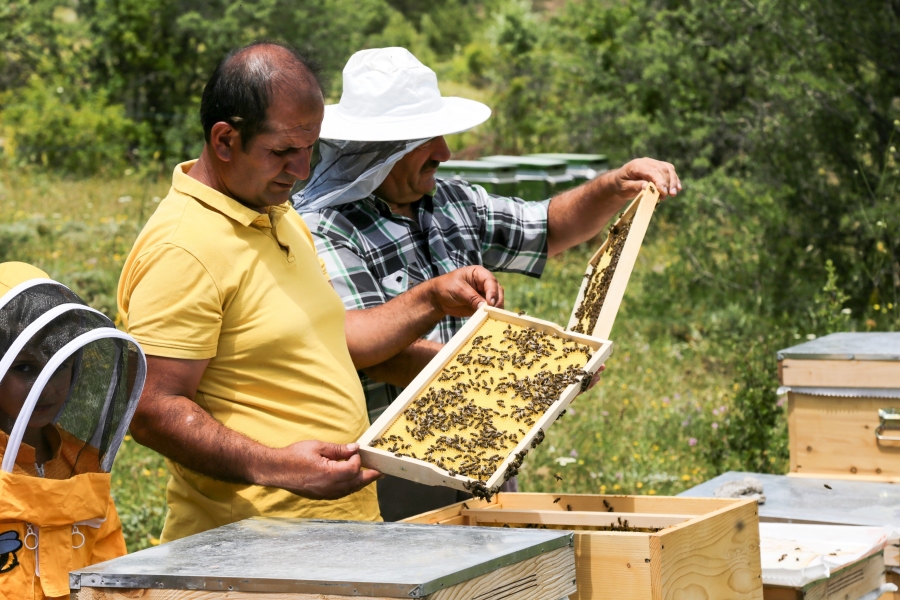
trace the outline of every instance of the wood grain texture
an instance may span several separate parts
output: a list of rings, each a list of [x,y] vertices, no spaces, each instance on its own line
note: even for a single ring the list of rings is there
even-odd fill
[[[900,379],[900,361],[818,360],[783,359],[781,363],[781,376],[782,384],[787,386],[873,388],[896,388]]]
[[[575,555],[572,547],[565,547],[499,569],[475,579],[429,595],[428,600],[505,600],[558,600],[576,592],[576,576]]]
[[[794,588],[775,586],[764,586],[763,595],[764,600],[803,600],[803,592]]]
[[[758,506],[756,501],[745,500],[738,506],[722,509],[680,525],[672,527],[650,536],[653,600],[761,600],[763,596],[761,571]]]
[[[568,504],[575,511],[593,511],[602,515],[611,507],[618,513],[646,512],[664,516],[683,515],[693,518],[656,533],[575,531],[575,554],[578,592],[570,597],[574,600],[611,600],[616,599],[657,600],[661,598],[680,600],[707,598],[711,600],[757,600],[762,598],[761,571],[759,557],[758,509],[755,501],[730,499],[677,498],[649,496],[605,496],[570,494],[500,494],[479,507],[470,501],[409,518],[405,522],[463,524],[462,513],[501,514],[507,510],[521,512],[532,510],[563,520],[573,512],[565,510]]]
[[[342,596],[311,594],[272,593],[260,593],[225,591],[171,590],[147,589],[149,590],[97,588],[83,588],[77,592],[72,593],[71,600],[224,600],[348,600],[348,596]],[[393,598],[354,596],[352,600],[397,600]]]
[[[643,528],[664,528],[685,522],[693,517],[689,515],[671,515],[640,513],[625,513],[588,511],[507,509],[463,509],[461,515],[472,520],[472,524],[486,523],[533,524],[578,526],[595,526],[608,527],[617,525],[621,521],[627,521],[628,527]]]
[[[849,479],[895,482],[900,481],[900,442],[877,441],[875,431],[879,424],[878,409],[889,408],[900,405],[899,400],[872,398],[846,398],[817,396],[788,392],[788,408],[790,463],[791,472],[814,476],[838,476]]]
[[[885,576],[887,583],[892,583],[896,585],[900,588],[900,574],[888,571]],[[900,600],[900,591],[896,592],[890,592],[882,595],[882,597],[878,600]]]
[[[795,598],[799,600],[855,600],[878,588],[885,582],[884,563],[880,554],[864,559],[857,563],[831,573],[829,578],[808,584],[801,589],[777,586],[764,586],[764,600],[787,600]],[[890,600],[891,594],[882,595],[882,600]],[[793,591],[793,596],[789,595]]]
[[[578,585],[577,594],[570,596],[570,600],[619,600],[623,599],[644,600],[651,600],[652,587],[651,580],[649,535],[638,533],[604,532],[576,532],[575,541],[576,570]]]
[[[576,592],[576,576],[575,555],[573,547],[564,547],[499,569],[426,596],[427,600],[537,600],[558,600]],[[71,596],[73,600],[311,600],[397,600],[393,597],[345,596],[310,594],[236,592],[185,590],[118,590],[106,588],[83,588]]]
[[[701,515],[734,505],[740,500],[730,499],[614,495],[526,493],[505,494],[501,493],[496,500],[505,509],[566,510],[567,504],[577,511],[593,511],[604,512],[611,508],[616,512]],[[553,502],[557,498],[561,499],[557,502]],[[478,508],[471,505],[470,508]]]
[[[884,562],[887,567],[895,567],[900,566],[900,547],[897,542],[890,542],[885,546],[884,553]]]

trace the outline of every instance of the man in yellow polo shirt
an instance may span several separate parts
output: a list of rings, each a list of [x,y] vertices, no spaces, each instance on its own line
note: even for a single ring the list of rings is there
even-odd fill
[[[368,520],[380,519],[373,482],[380,474],[362,469],[354,440],[368,427],[367,412],[357,370],[385,364],[447,315],[470,315],[481,302],[502,306],[502,290],[487,270],[474,266],[428,281],[381,307],[345,313],[342,302],[331,287],[309,231],[287,201],[294,183],[309,176],[309,156],[323,117],[324,102],[316,70],[288,46],[264,42],[233,52],[219,64],[204,90],[200,109],[206,140],[200,159],[175,168],[172,188],[138,238],[124,266],[118,292],[119,309],[127,329],[148,353],[148,380],[131,428],[135,439],[165,455],[171,475],[167,490],[168,512],[162,538],[165,542],[255,515]]]

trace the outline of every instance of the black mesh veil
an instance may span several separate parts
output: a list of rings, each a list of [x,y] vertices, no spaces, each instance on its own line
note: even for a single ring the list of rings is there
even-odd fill
[[[26,446],[34,448],[36,474],[53,478],[64,478],[86,472],[109,472],[134,412],[144,383],[146,364],[143,352],[133,339],[118,330],[109,318],[89,307],[68,288],[49,280],[32,280],[13,289],[0,299],[0,429],[4,439],[2,470],[10,471],[23,460],[17,457]],[[39,447],[45,449],[39,458]]]

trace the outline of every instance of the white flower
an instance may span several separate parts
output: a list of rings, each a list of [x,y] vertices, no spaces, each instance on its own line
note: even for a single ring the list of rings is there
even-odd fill
[[[576,458],[570,457],[561,456],[556,458],[555,461],[557,463],[561,466],[565,466],[576,462]]]

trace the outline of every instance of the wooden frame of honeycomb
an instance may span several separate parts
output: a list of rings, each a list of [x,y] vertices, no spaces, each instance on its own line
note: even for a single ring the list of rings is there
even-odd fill
[[[559,417],[611,354],[612,342],[564,330],[553,323],[499,309],[482,306],[358,441],[363,466],[424,484],[444,486],[468,491],[480,497],[491,497],[507,479],[515,475],[526,453],[542,441],[547,428]]]
[[[659,198],[659,192],[651,182],[630,205],[612,227],[605,241],[589,262],[566,330],[608,340],[645,234]]]

